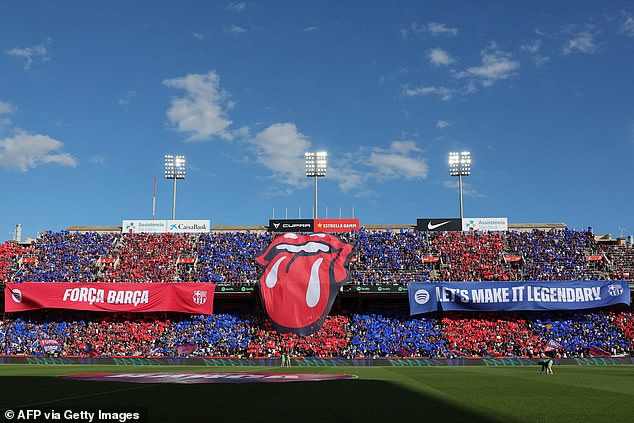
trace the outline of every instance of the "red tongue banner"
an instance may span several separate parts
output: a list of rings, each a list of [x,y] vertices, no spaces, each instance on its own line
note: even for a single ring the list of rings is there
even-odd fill
[[[281,326],[296,329],[311,325],[318,321],[321,316],[327,314],[326,310],[330,296],[329,272],[331,257],[303,256],[294,257],[285,253],[276,258],[276,262],[280,262],[276,273],[268,273],[270,282],[261,287],[262,298],[268,314],[271,319]]]
[[[346,281],[348,276],[347,267],[354,245],[341,241],[338,237],[328,234],[318,234],[300,235],[291,233],[282,235],[272,242],[268,249],[256,258],[257,262],[266,267],[258,284],[261,300],[273,327],[280,333],[293,333],[300,336],[307,336],[320,329],[331,308],[339,289]]]

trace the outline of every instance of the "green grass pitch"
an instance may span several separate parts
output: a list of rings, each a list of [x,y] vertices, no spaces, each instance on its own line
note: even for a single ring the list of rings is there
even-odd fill
[[[316,368],[228,367],[161,367],[61,365],[1,365],[0,370],[0,417],[4,410],[22,406],[45,407],[75,407],[124,406],[147,407],[150,422],[384,422],[389,423],[408,422],[634,422],[634,366],[556,366],[554,375],[541,374],[538,367],[323,367]],[[77,373],[122,372],[144,372],[149,371],[196,372],[241,371],[341,373],[358,375],[357,379],[320,382],[180,385],[176,384],[143,384],[62,380],[56,376]]]

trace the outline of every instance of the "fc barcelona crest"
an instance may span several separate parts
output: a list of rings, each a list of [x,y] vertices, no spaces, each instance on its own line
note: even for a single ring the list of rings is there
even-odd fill
[[[207,291],[195,290],[193,296],[193,302],[198,305],[202,305],[206,303],[207,301]]]

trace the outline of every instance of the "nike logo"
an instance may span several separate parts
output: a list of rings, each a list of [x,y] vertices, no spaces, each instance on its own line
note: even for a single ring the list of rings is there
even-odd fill
[[[431,230],[435,229],[444,225],[451,222],[452,221],[447,221],[437,224],[432,224],[431,221],[430,221],[427,226],[428,229]]]

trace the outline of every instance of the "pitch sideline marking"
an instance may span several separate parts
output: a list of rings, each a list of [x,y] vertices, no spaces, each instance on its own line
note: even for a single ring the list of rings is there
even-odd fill
[[[132,388],[125,388],[106,391],[90,394],[69,397],[65,397],[53,400],[20,405],[11,406],[7,408],[0,409],[2,411],[9,409],[16,408],[21,408],[54,403],[62,401],[96,396],[108,394],[118,392],[137,390],[145,388],[149,388],[156,385],[150,384],[145,384],[145,385],[130,387]]]

